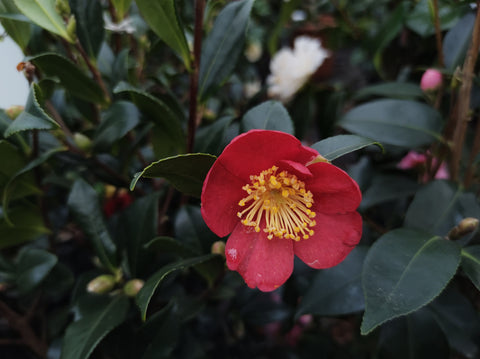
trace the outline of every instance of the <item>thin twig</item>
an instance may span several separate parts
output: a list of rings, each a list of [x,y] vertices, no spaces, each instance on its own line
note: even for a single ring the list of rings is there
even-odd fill
[[[472,148],[470,154],[467,166],[464,183],[466,188],[468,188],[471,184],[473,179],[476,166],[474,166],[474,161],[476,157],[480,151],[480,119],[478,119],[477,122],[475,135]]]
[[[444,60],[442,42],[441,26],[440,22],[439,13],[438,0],[433,0],[434,20],[435,32],[436,38],[436,42],[438,57],[439,66],[443,68],[444,66]]]
[[[201,46],[203,27],[203,20],[205,4],[205,0],[195,0],[195,13],[194,36],[194,45],[193,54],[192,71],[190,77],[190,93],[189,116],[187,140],[187,153],[193,151],[195,134],[197,123],[198,90],[198,82],[201,50]]]

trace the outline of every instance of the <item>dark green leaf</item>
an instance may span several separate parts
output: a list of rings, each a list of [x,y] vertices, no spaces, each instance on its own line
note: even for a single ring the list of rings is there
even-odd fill
[[[57,12],[55,6],[55,0],[14,0],[15,4],[21,12],[39,26],[47,30],[60,36],[71,43],[74,43],[74,39],[68,33],[64,22],[61,16]]]
[[[404,226],[411,228],[415,228],[439,235],[444,236],[464,218],[469,217],[480,218],[480,208],[477,201],[474,197],[473,193],[463,192],[465,191],[446,181],[435,181],[430,183],[418,191],[409,207],[405,216]]]
[[[142,176],[151,178],[154,177],[162,177],[168,180],[181,192],[190,195],[200,197],[204,180],[210,168],[215,161],[216,157],[212,155],[198,153],[194,154],[189,154],[179,155],[163,159],[152,163],[141,172],[137,173],[131,183],[130,188],[133,190],[137,182]]]
[[[326,316],[342,315],[357,312],[364,309],[364,299],[361,281],[361,274],[364,259],[367,253],[367,248],[358,246],[350,253],[344,261],[335,267],[323,270],[317,273],[299,305],[297,310],[296,317],[308,313]]]
[[[400,3],[394,10],[386,15],[386,17],[373,38],[370,38],[366,44],[371,50],[373,52],[377,53],[377,56],[381,54],[382,50],[395,38],[397,37],[398,33],[402,30],[405,18],[409,7],[407,3]]]
[[[421,99],[425,96],[418,84],[411,83],[393,82],[388,82],[369,86],[363,88],[355,93],[353,99],[357,100],[362,100],[371,97],[383,97],[401,99]]]
[[[174,221],[174,228],[178,240],[197,252],[200,253],[209,251],[213,242],[219,239],[215,234],[209,230],[203,219],[199,206],[188,205],[184,206],[178,211]]]
[[[28,44],[31,35],[30,24],[22,21],[18,21],[14,18],[10,17],[2,17],[6,15],[15,16],[21,17],[20,12],[15,5],[13,0],[0,0],[0,17],[2,26],[5,30],[8,35],[19,45],[22,50],[24,50]]]
[[[242,52],[245,39],[245,33],[251,10],[254,0],[240,0],[227,4],[219,14],[213,26],[213,28],[205,40],[202,49],[199,79],[199,95],[204,100],[213,89],[223,83],[233,70],[235,66],[239,56]]]
[[[139,120],[140,115],[136,106],[129,102],[125,101],[118,101],[108,108],[103,114],[101,123],[98,126],[95,132],[93,142],[94,150],[100,152],[109,150],[114,142],[122,138],[139,123],[140,119]]]
[[[56,128],[60,126],[44,111],[42,107],[44,100],[41,89],[37,84],[33,83],[30,90],[25,108],[23,112],[21,112],[5,131],[3,136],[8,137],[19,132],[33,130],[48,130]]]
[[[418,102],[403,100],[384,99],[363,104],[354,108],[342,117],[338,124],[347,130],[356,134],[374,139],[384,144],[390,144],[409,148],[413,148],[429,144],[436,140],[442,139],[440,133],[442,126],[442,122],[440,114],[432,108],[424,104]]]
[[[241,123],[244,132],[254,129],[261,129],[282,131],[293,135],[294,133],[293,123],[287,111],[280,101],[267,101],[249,110],[243,117]]]
[[[99,104],[105,104],[108,102],[100,86],[83,72],[79,67],[66,58],[54,53],[46,53],[34,56],[29,60],[47,76],[56,77],[60,80],[61,85],[71,94],[81,99]]]
[[[446,67],[452,71],[456,69],[457,66],[461,65],[465,57],[470,41],[475,19],[475,13],[468,13],[458,21],[456,25],[448,31],[443,40],[443,54]]]
[[[154,32],[169,46],[181,56],[187,69],[190,69],[191,63],[190,53],[183,29],[176,11],[175,0],[163,0],[159,1],[143,0],[136,0],[136,3],[141,13],[145,20]]]
[[[210,125],[199,128],[196,132],[195,147],[195,152],[209,153],[210,154],[219,155],[223,149],[226,141],[226,134],[229,126],[233,119],[233,116],[227,116],[219,119]]]
[[[69,2],[72,12],[75,16],[76,24],[76,32],[80,42],[87,53],[92,58],[96,58],[103,40],[105,31],[102,14],[103,9],[99,1],[93,0],[69,0]]]
[[[101,340],[111,331],[125,320],[128,312],[129,304],[128,298],[123,296],[116,296],[109,301],[105,306],[96,306],[92,308],[91,313],[87,314],[77,321],[69,325],[66,331],[62,348],[61,359],[87,359]]]
[[[393,200],[410,196],[415,194],[420,185],[414,180],[408,177],[395,175],[383,175],[382,174],[374,176],[372,183],[364,193],[360,207],[363,210],[378,204]]]
[[[155,97],[148,93],[136,88],[125,82],[120,82],[114,90],[114,93],[128,93],[131,97],[133,102],[144,115],[156,124],[156,128],[163,134],[162,140],[166,143],[180,151],[184,150],[185,146],[185,142],[184,133],[182,127],[183,117],[180,117],[177,112],[173,109],[165,102]]]
[[[474,245],[467,247],[463,248],[461,252],[462,258],[461,266],[464,271],[475,286],[480,290],[480,245]]]
[[[46,251],[32,248],[26,248],[20,252],[16,262],[16,272],[17,270],[16,283],[19,291],[24,294],[30,292],[34,289],[39,286],[41,282],[45,279],[57,263],[58,260],[56,256]]]
[[[154,274],[148,279],[143,287],[137,295],[136,300],[138,306],[139,306],[143,320],[147,319],[146,318],[146,314],[149,303],[155,291],[158,286],[166,276],[174,271],[180,270],[199,264],[217,257],[218,256],[213,254],[210,254],[199,257],[185,259],[169,264],[165,266]]]
[[[104,266],[114,272],[114,266],[112,262],[111,256],[115,253],[116,249],[115,245],[111,239],[104,221],[97,194],[91,186],[83,180],[79,179],[74,183],[68,199],[68,206],[75,216],[77,221],[90,239],[95,248],[97,255]]]
[[[362,278],[366,307],[361,327],[361,334],[367,334],[381,324],[391,319],[414,312],[431,301],[440,294],[456,272],[460,259],[460,247],[455,243],[442,238],[414,230],[400,228],[387,233],[377,240],[371,248],[365,260],[363,269]]]
[[[144,247],[150,251],[159,251],[163,253],[169,253],[178,255],[182,257],[190,257],[195,255],[195,251],[194,251],[186,245],[179,241],[173,238],[169,237],[157,237],[150,241],[151,242],[146,243]]]
[[[330,137],[323,140],[315,143],[311,147],[316,150],[325,158],[329,161],[333,161],[335,159],[344,155],[355,151],[361,149],[370,145],[376,145],[383,149],[380,143],[379,143],[367,138],[355,135],[339,135]]]

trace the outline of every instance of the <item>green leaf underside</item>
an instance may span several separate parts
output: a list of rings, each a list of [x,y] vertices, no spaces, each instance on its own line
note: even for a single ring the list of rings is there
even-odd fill
[[[455,273],[460,261],[460,248],[456,243],[415,230],[401,228],[392,231],[380,237],[371,248],[365,260],[362,276],[362,281],[365,295],[366,307],[361,327],[361,334],[367,334],[381,324],[391,319],[411,313],[432,301],[443,290]]]
[[[189,154],[179,155],[163,159],[152,163],[141,172],[137,173],[131,183],[130,188],[132,191],[141,177],[162,177],[170,181],[180,192],[195,196],[200,197],[201,192],[204,180],[210,168],[213,164],[216,158],[215,156],[207,154],[195,153],[197,154]]]
[[[116,296],[109,301],[106,305],[101,306],[97,306],[93,312],[86,315],[77,321],[73,323],[67,328],[62,348],[61,359],[87,359],[101,340],[113,329],[122,323],[125,319],[127,315],[129,306],[129,301],[127,297],[123,296]]]
[[[164,42],[181,56],[186,67],[190,69],[191,65],[191,61],[189,48],[180,22],[175,7],[175,0],[163,0],[159,1],[143,0],[136,0],[136,3],[141,13],[145,20],[151,28]]]
[[[68,34],[65,24],[61,16],[57,12],[55,8],[55,0],[14,0],[15,4],[21,12],[39,26],[62,37],[71,43],[74,43],[74,39]]]
[[[425,104],[413,101],[388,99],[381,99],[357,106],[351,110],[340,119],[338,125],[355,134],[371,138],[384,144],[388,144],[411,148],[418,147],[429,144],[436,140],[441,140],[441,136],[440,131],[442,127],[442,122],[440,114],[429,106]]]
[[[362,89],[355,93],[353,99],[358,100],[367,98],[371,96],[378,96],[391,98],[404,99],[408,99],[423,98],[424,94],[418,84],[411,83],[393,82],[388,82],[369,86]]]
[[[463,270],[478,290],[480,290],[480,245],[474,245],[472,246],[466,247],[461,250],[462,259],[461,266]]]
[[[371,184],[363,194],[361,203],[359,209],[362,210],[369,208],[378,204],[414,195],[416,193],[420,186],[417,181],[414,180],[409,177],[396,175],[387,175],[379,174],[374,177]]]
[[[241,124],[245,132],[254,129],[276,130],[288,133],[294,135],[294,130],[293,123],[287,111],[281,102],[272,100],[271,101],[267,101],[249,110],[242,118]]]
[[[137,295],[136,300],[137,304],[140,309],[143,320],[147,319],[146,318],[146,314],[148,307],[150,301],[155,291],[164,278],[168,275],[174,271],[185,269],[190,267],[207,261],[216,257],[217,255],[213,254],[210,254],[199,257],[185,259],[169,264],[165,266],[154,274],[148,279],[143,287]]]
[[[376,145],[383,150],[383,148],[380,143],[375,141],[368,138],[363,137],[355,135],[339,135],[330,137],[323,140],[315,143],[311,147],[319,152],[320,156],[321,155],[329,161],[333,161],[335,159],[344,155],[355,151],[371,145]]]

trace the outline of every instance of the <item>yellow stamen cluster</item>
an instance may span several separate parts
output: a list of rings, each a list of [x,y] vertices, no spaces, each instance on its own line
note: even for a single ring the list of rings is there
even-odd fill
[[[247,207],[242,211],[237,213],[238,217],[243,219],[240,221],[246,226],[254,227],[256,232],[260,232],[263,218],[265,225],[264,231],[268,233],[268,239],[275,237],[290,239],[298,241],[302,238],[307,239],[314,234],[313,228],[316,223],[314,219],[316,213],[310,210],[314,202],[312,192],[305,190],[305,184],[294,175],[290,174],[286,171],[282,171],[277,174],[278,167],[274,166],[258,175],[250,176],[251,184],[247,184],[241,188],[246,191],[248,195],[239,201],[238,205],[242,207]]]

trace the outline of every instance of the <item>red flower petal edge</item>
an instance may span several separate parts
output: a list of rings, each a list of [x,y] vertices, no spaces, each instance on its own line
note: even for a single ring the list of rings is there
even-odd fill
[[[237,137],[227,146],[209,171],[204,183],[202,193],[202,216],[211,230],[221,237],[230,234],[225,247],[227,266],[232,270],[238,271],[249,287],[267,291],[275,290],[287,280],[292,273],[294,254],[312,268],[327,268],[339,264],[360,240],[362,231],[362,219],[356,211],[361,201],[361,193],[356,182],[343,171],[330,163],[312,161],[319,155],[316,151],[303,145],[293,136],[278,131],[252,130]]]

